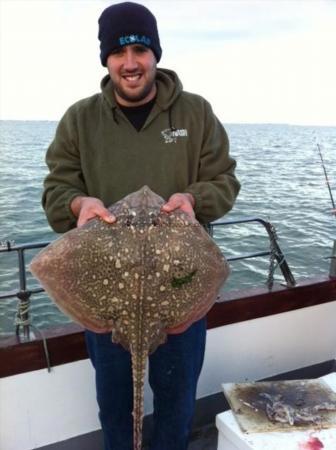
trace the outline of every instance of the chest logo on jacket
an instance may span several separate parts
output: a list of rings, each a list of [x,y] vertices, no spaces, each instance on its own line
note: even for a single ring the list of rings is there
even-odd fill
[[[161,135],[162,135],[166,144],[175,143],[177,143],[177,139],[181,137],[188,137],[188,130],[186,129],[171,129],[169,128],[162,131],[161,130]]]

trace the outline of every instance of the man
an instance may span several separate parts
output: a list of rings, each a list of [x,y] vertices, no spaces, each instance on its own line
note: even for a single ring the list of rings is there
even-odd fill
[[[71,106],[60,121],[55,138],[48,150],[46,159],[50,172],[45,181],[43,204],[50,224],[55,231],[64,232],[97,216],[112,223],[117,219],[105,208],[145,184],[168,201],[162,208],[168,213],[179,208],[206,224],[222,216],[231,209],[239,190],[239,184],[234,175],[235,161],[228,155],[228,140],[225,130],[213,113],[210,106],[203,98],[183,91],[181,83],[173,71],[156,68],[162,52],[155,18],[147,8],[136,3],[126,2],[111,6],[104,10],[99,20],[99,35],[102,65],[109,69],[101,84],[101,93],[80,101]],[[204,357],[206,322],[203,318],[181,334],[168,336],[167,342],[159,347],[149,358],[149,382],[154,394],[154,426],[150,450],[186,450],[195,404],[196,388]],[[106,450],[132,450],[132,382],[130,354],[120,346],[112,343],[110,334],[98,334],[86,331],[88,352],[96,372],[97,397]]]

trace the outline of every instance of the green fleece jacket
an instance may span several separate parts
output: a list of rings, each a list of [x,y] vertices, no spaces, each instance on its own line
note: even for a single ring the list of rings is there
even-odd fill
[[[195,197],[195,214],[200,222],[205,224],[222,216],[231,209],[239,190],[239,184],[234,174],[235,162],[229,155],[229,145],[226,132],[214,114],[208,102],[199,96],[183,91],[181,83],[174,72],[164,69],[158,69],[156,82],[158,87],[156,101],[142,129],[138,132],[131,124],[117,105],[113,92],[113,85],[108,75],[102,80],[100,93],[79,101],[69,108],[59,123],[55,137],[47,152],[46,161],[50,171],[45,180],[42,203],[51,227],[57,232],[64,232],[76,226],[76,219],[70,210],[70,203],[77,196],[91,196],[101,199],[105,206],[109,206],[126,195],[146,185],[167,200],[175,192],[189,192]]]

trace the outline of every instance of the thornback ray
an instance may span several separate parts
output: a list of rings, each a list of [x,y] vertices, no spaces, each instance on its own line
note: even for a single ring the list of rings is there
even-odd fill
[[[97,217],[81,227],[67,232],[36,255],[30,265],[30,270],[61,310],[84,327],[98,333],[112,332],[112,341],[120,344],[132,354],[134,450],[141,450],[144,391],[144,380],[147,357],[161,344],[165,342],[167,333],[180,333],[206,314],[216,300],[220,288],[229,274],[229,267],[223,254],[198,221],[180,210],[167,213],[160,210],[165,201],[145,186],[138,191],[131,194],[109,207],[109,211],[117,217],[116,223],[110,224]]]

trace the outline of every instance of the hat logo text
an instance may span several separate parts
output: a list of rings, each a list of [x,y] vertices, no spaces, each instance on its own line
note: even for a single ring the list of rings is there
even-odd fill
[[[151,39],[146,36],[140,36],[136,34],[131,34],[133,35],[129,35],[123,36],[119,38],[119,42],[120,46],[122,46],[139,43],[140,44],[142,44],[146,46],[150,46],[151,42]]]

